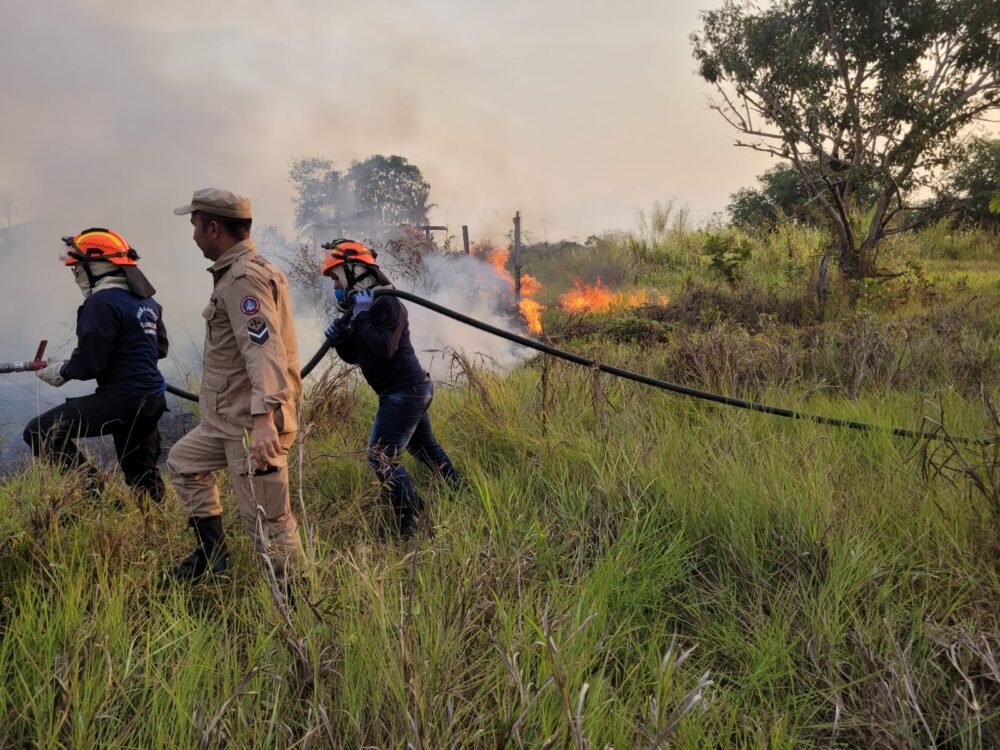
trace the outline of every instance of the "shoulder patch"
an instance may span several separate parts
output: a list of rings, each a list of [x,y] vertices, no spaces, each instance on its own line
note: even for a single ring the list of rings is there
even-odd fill
[[[265,319],[258,317],[250,319],[247,324],[247,331],[250,341],[255,344],[262,346],[269,340],[269,329]]]
[[[243,298],[240,305],[241,310],[244,315],[251,316],[255,315],[260,309],[260,303],[256,296],[248,295]]]

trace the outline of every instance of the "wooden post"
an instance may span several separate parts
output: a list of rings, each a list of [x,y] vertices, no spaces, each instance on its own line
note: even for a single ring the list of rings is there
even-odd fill
[[[469,232],[468,225],[463,225],[462,228],[463,241],[464,251],[466,255],[470,255],[470,247]]]
[[[448,227],[443,225],[416,225],[416,228],[423,231],[427,239],[431,241],[432,237],[431,232],[434,231],[443,231],[447,232]]]
[[[515,300],[520,304],[521,296],[521,219],[519,211],[517,211],[513,220],[514,224],[514,288]]]

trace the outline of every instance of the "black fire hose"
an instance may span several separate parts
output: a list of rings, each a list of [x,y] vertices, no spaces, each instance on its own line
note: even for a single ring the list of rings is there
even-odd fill
[[[658,379],[601,363],[551,346],[480,321],[407,292],[395,289],[376,289],[375,296],[392,296],[409,301],[468,325],[518,344],[573,363],[629,380],[683,395],[716,403],[796,420],[810,421],[814,423],[863,431],[888,430],[892,435],[914,439],[941,440],[945,438],[937,433],[918,431],[897,427],[886,428],[852,420],[809,414],[700,390]],[[307,376],[319,363],[330,349],[329,341],[324,341],[323,345],[302,369],[302,377]],[[991,445],[995,440],[958,436],[947,436],[950,441],[970,444]],[[167,391],[182,398],[197,402],[198,396],[168,384]]]
[[[314,369],[325,356],[332,346],[325,338],[320,348],[301,370],[301,377],[304,378]],[[198,395],[172,385],[167,383],[166,388],[167,392],[184,399],[195,402],[199,401]]]

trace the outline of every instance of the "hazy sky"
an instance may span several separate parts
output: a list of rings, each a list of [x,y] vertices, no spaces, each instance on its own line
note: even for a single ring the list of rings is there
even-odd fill
[[[769,165],[765,158],[731,147],[732,134],[705,105],[708,88],[694,75],[688,35],[698,27],[698,11],[719,4],[710,0],[606,2],[602,0],[509,0],[497,4],[454,0],[335,2],[328,0],[169,0],[5,0],[0,6],[4,43],[0,49],[0,189],[12,197],[14,221],[66,211],[127,229],[133,245],[150,247],[144,228],[160,232],[177,223],[148,224],[146,219],[186,201],[192,189],[213,183],[245,192],[253,198],[257,220],[290,229],[292,213],[287,173],[291,158],[322,155],[343,166],[374,153],[400,153],[421,167],[432,186],[433,220],[457,227],[469,222],[475,237],[505,231],[515,209],[521,209],[526,230],[552,239],[632,226],[635,210],[671,197],[700,219],[724,207],[728,196]],[[172,245],[185,239],[183,226],[171,234]]]

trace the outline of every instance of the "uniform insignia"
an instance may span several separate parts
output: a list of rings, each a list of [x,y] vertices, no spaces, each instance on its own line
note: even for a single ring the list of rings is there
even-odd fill
[[[248,337],[252,343],[262,346],[269,340],[269,329],[265,320],[259,317],[255,317],[248,321],[247,326]]]
[[[143,332],[147,334],[156,337],[158,330],[157,326],[158,318],[157,312],[152,308],[143,304],[137,309],[136,317]]]
[[[243,314],[250,316],[254,315],[260,310],[260,304],[258,299],[254,296],[247,296],[242,299],[240,307]]]

